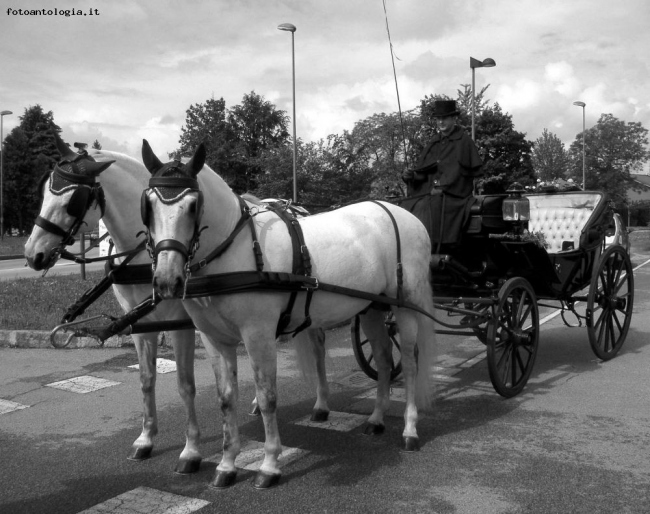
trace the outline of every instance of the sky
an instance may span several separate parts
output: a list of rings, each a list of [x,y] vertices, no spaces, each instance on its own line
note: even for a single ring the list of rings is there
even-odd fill
[[[139,158],[143,137],[162,159],[177,148],[188,107],[221,97],[229,108],[241,103],[244,95],[253,91],[292,115],[292,35],[276,28],[282,22],[295,24],[296,136],[308,142],[353,129],[355,123],[374,114],[399,111],[384,5],[392,42],[401,110],[415,109],[426,95],[445,94],[456,99],[457,90],[471,83],[470,57],[495,59],[497,67],[476,69],[476,90],[489,85],[484,97],[511,115],[515,128],[533,142],[547,128],[568,146],[582,130],[582,109],[572,102],[584,101],[587,129],[605,112],[627,122],[640,122],[650,130],[650,3],[646,0],[161,0],[0,0],[0,109],[14,112],[4,118],[4,136],[18,124],[26,108],[39,104],[46,112],[51,110],[66,142],[100,142],[103,147]],[[33,16],[24,13],[36,9],[52,11]],[[81,13],[64,16],[62,9]]]

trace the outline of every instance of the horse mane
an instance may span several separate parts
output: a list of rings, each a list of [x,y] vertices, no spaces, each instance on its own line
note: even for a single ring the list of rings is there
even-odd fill
[[[263,205],[263,204],[262,200],[252,194],[248,192],[241,194],[242,199],[253,204],[258,206]]]

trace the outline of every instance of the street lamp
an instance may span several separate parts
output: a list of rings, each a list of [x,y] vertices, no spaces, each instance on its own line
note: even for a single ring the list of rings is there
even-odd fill
[[[3,192],[3,171],[4,151],[3,128],[3,119],[5,115],[9,115],[14,114],[8,110],[4,110],[0,112],[0,239],[4,240],[4,215]]]
[[[583,190],[586,190],[586,169],[585,146],[585,108],[586,104],[581,101],[576,101],[572,104],[577,106],[582,107],[583,113],[583,120],[582,143],[582,149],[583,157],[582,155],[583,165]]]
[[[470,56],[470,67],[472,70],[472,98],[471,111],[472,133],[472,139],[475,140],[475,96],[475,68],[493,67],[496,66],[496,62],[492,58],[487,58],[482,61],[480,61]]]
[[[296,164],[297,158],[296,125],[296,105],[295,82],[295,58],[294,35],[296,28],[293,24],[287,23],[283,23],[277,27],[279,30],[291,32],[292,44],[292,79],[293,101],[293,202],[297,204],[297,181]]]

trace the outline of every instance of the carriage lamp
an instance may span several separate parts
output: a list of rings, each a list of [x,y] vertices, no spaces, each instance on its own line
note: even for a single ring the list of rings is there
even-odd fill
[[[523,229],[523,222],[530,220],[530,201],[522,194],[526,191],[521,184],[514,182],[506,192],[509,196],[503,201],[502,208],[502,213],[504,221],[514,221]]]

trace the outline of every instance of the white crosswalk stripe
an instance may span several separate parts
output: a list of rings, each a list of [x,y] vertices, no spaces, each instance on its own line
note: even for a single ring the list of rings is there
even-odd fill
[[[92,376],[80,376],[69,379],[45,385],[48,387],[64,390],[80,394],[84,394],[96,391],[105,388],[115,386],[121,383]]]

